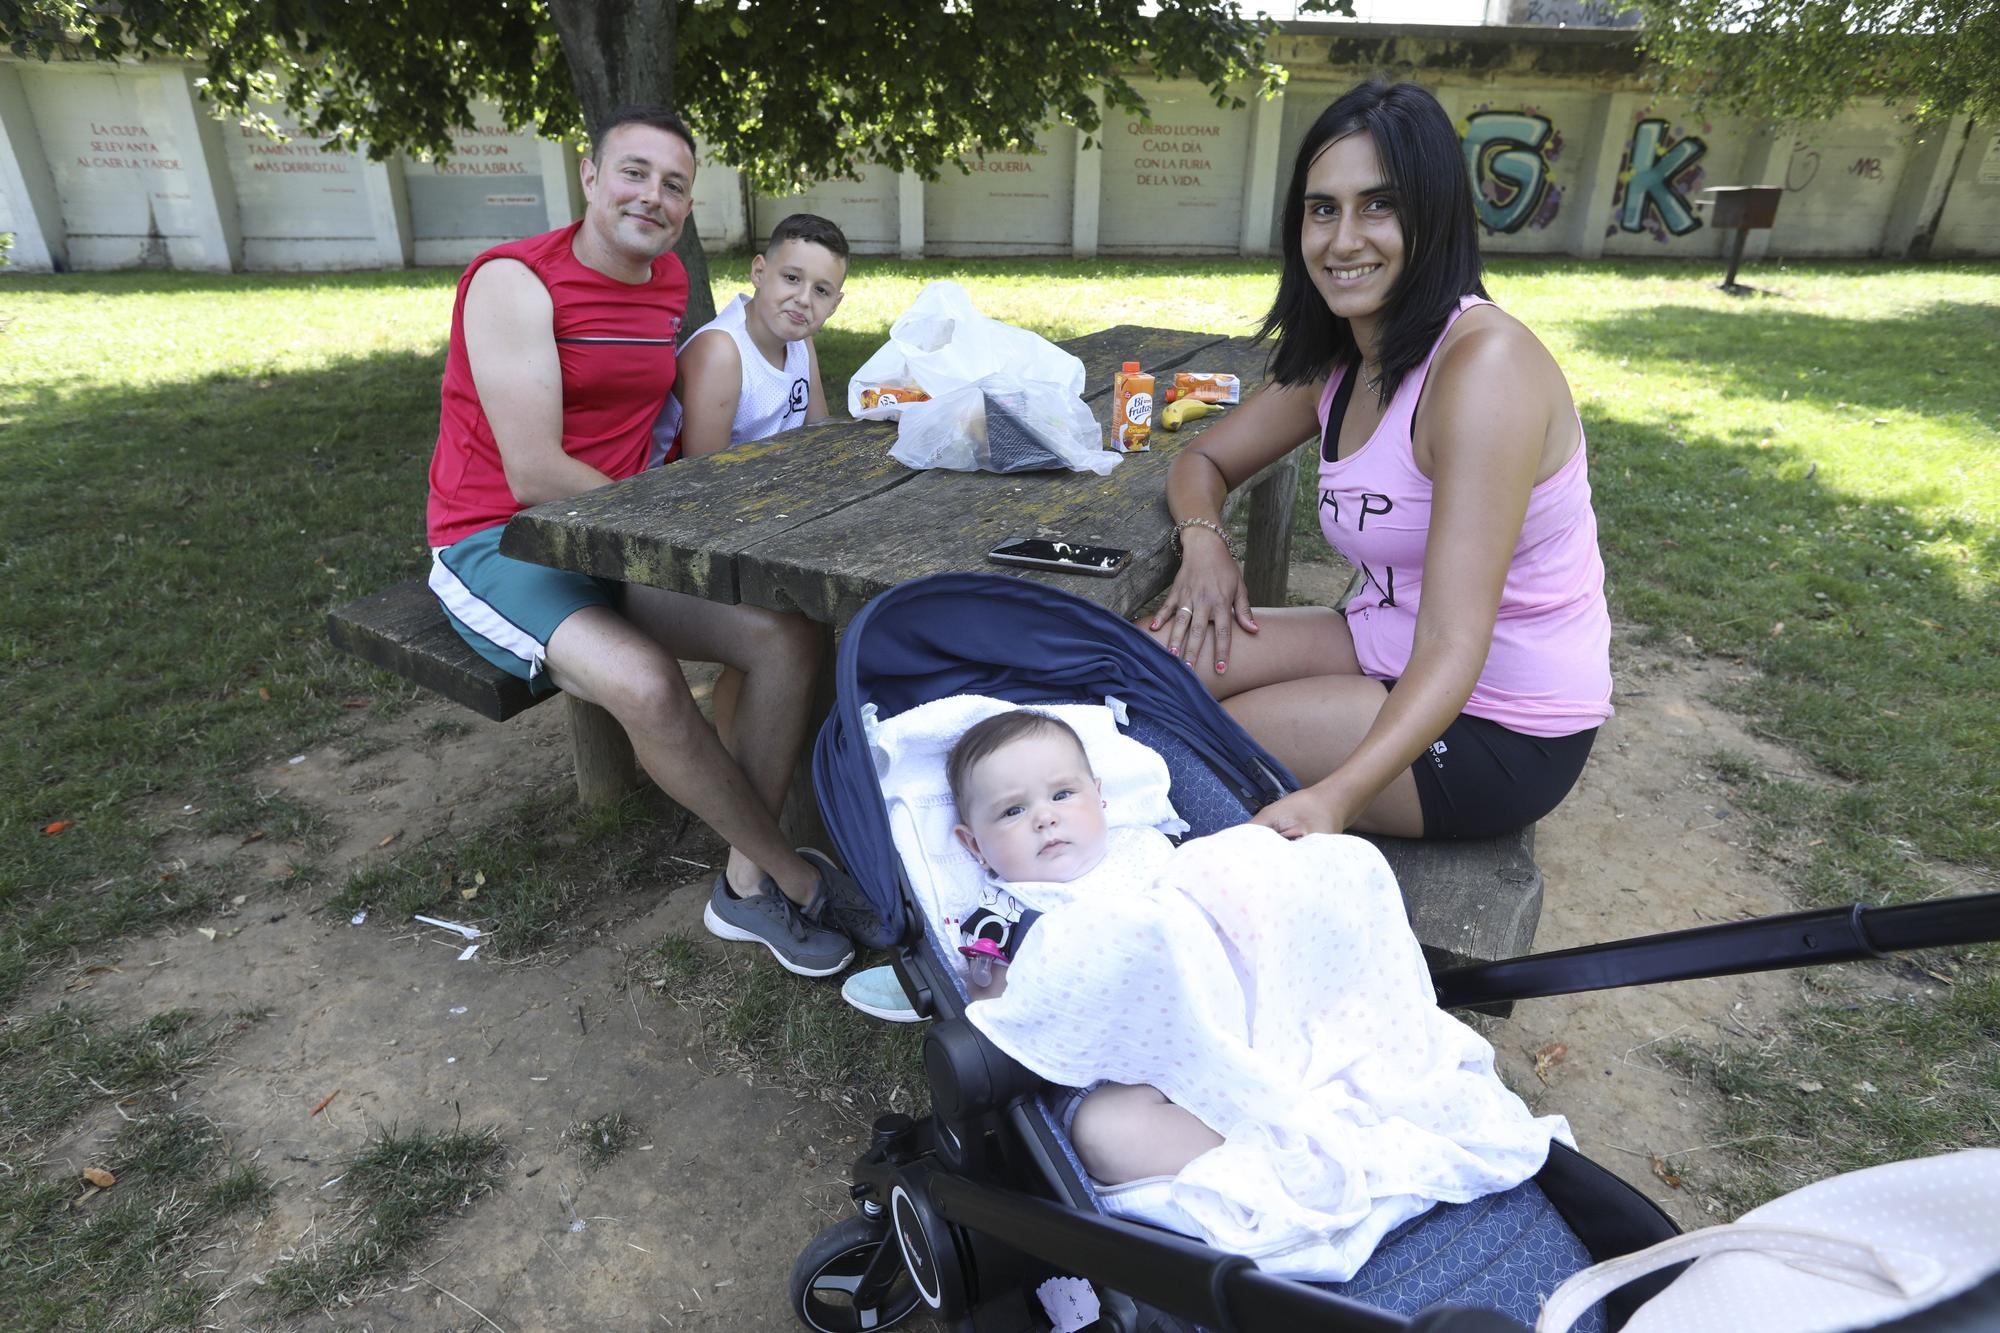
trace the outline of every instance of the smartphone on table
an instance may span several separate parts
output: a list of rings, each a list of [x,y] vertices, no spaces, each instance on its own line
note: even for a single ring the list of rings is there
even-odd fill
[[[1043,538],[1013,538],[988,552],[987,559],[997,563],[1100,577],[1114,577],[1122,572],[1130,556],[1129,550]]]

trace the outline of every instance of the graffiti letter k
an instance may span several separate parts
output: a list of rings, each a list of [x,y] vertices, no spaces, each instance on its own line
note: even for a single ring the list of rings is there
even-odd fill
[[[1671,180],[1705,153],[1706,143],[1695,136],[1683,137],[1663,152],[1658,148],[1667,123],[1656,118],[1641,121],[1635,128],[1630,145],[1632,174],[1626,186],[1619,217],[1619,226],[1628,233],[1642,230],[1645,206],[1652,205],[1666,228],[1672,235],[1683,235],[1701,226],[1684,199],[1674,188]]]

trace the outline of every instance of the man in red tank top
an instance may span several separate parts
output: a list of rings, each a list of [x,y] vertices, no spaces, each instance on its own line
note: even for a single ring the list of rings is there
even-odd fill
[[[480,654],[539,689],[561,689],[608,710],[629,734],[637,758],[663,791],[701,818],[731,845],[727,865],[712,887],[707,921],[724,938],[762,943],[794,973],[830,976],[852,960],[850,934],[867,939],[882,932],[858,887],[820,854],[788,847],[775,821],[804,741],[820,639],[810,621],[749,606],[733,606],[513,560],[497,550],[504,522],[521,508],[581,493],[643,471],[675,376],[674,342],[687,306],[687,275],[672,250],[690,211],[696,152],[685,125],[661,108],[624,108],[610,118],[581,170],[585,216],[569,228],[497,247],[474,260],[459,284],[442,395],[439,439],[431,467],[428,527],[434,560],[430,582],[458,631]],[[724,742],[700,715],[680,667],[683,658],[724,663],[746,674]]]

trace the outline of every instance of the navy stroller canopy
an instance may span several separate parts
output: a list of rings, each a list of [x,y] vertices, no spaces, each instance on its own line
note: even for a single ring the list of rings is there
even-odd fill
[[[835,706],[815,745],[813,772],[821,813],[844,860],[891,929],[904,929],[901,871],[861,719],[861,706],[872,703],[883,720],[931,700],[963,694],[984,695],[1020,703],[1094,701],[1115,695],[1136,715],[1159,720],[1256,806],[1294,787],[1290,773],[1230,719],[1186,666],[1131,623],[1091,602],[1035,580],[982,573],[950,573],[913,580],[875,597],[847,627],[837,657]]]

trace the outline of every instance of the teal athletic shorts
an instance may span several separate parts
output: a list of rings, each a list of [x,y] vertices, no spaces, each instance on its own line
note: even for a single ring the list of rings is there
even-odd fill
[[[486,660],[529,683],[532,690],[541,695],[555,690],[545,671],[547,644],[559,625],[577,610],[597,605],[617,610],[622,587],[614,581],[513,559],[498,552],[504,523],[470,535],[451,546],[434,550],[429,583],[457,632]]]

